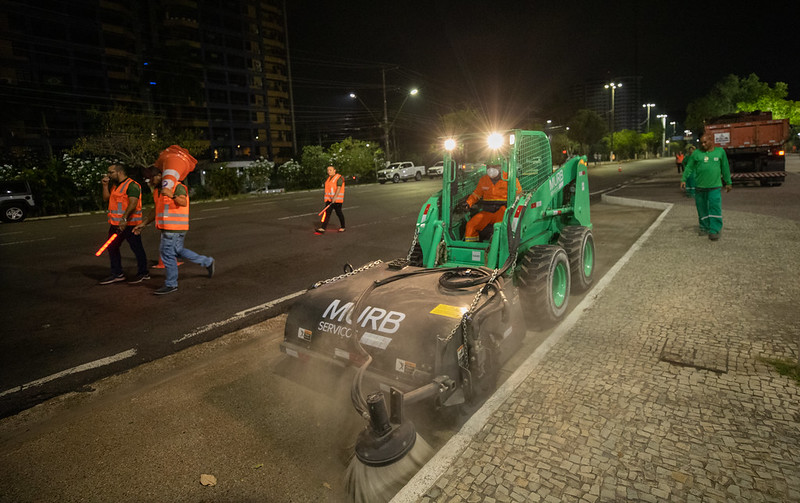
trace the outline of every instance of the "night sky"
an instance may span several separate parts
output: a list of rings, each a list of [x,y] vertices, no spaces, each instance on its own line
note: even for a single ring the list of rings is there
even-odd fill
[[[437,115],[469,104],[499,126],[512,127],[525,115],[547,117],[560,98],[568,96],[570,86],[585,81],[635,75],[642,75],[642,101],[657,103],[653,113],[665,113],[681,121],[689,102],[707,93],[715,82],[732,73],[743,77],[754,72],[764,83],[787,82],[791,99],[800,100],[800,60],[797,24],[800,2],[750,3],[748,9],[736,9],[737,2],[706,2],[624,1],[620,2],[534,1],[361,1],[286,0],[296,106],[301,119],[305,110],[322,123],[333,120],[343,110],[372,109],[373,116],[382,117],[381,65],[396,67],[386,72],[390,108],[403,100],[402,88],[418,87],[421,93],[407,102],[402,112],[424,124],[434,124]],[[361,107],[346,97],[349,91],[357,91],[367,106]]]

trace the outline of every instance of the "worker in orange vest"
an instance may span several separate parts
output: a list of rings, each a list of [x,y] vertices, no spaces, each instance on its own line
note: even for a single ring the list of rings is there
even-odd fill
[[[344,178],[336,172],[336,168],[332,165],[327,167],[327,171],[328,177],[325,182],[324,189],[324,204],[326,204],[322,218],[319,227],[315,230],[315,234],[319,235],[324,233],[330,219],[332,212],[335,211],[340,223],[339,232],[345,232],[345,221],[342,209],[344,199],[345,187]]]
[[[491,164],[487,166],[486,174],[480,178],[474,191],[466,200],[464,210],[469,211],[477,202],[482,201],[481,210],[468,221],[465,232],[465,241],[475,242],[479,240],[479,234],[486,226],[502,221],[506,208],[508,185],[507,178],[508,174],[501,172],[500,164]],[[522,191],[518,180],[516,180],[517,195]]]
[[[127,241],[137,259],[137,275],[128,283],[138,283],[149,278],[146,253],[139,235],[133,233],[134,227],[142,222],[141,187],[138,183],[128,177],[124,166],[120,164],[113,164],[107,168],[107,174],[101,179],[103,200],[108,202],[108,222],[110,226],[108,232],[108,238],[115,234],[120,234],[107,248],[110,260],[112,274],[98,283],[104,285],[126,281],[122,268],[120,248],[123,241]]]
[[[164,295],[178,290],[178,257],[194,262],[206,268],[208,277],[213,277],[215,270],[215,258],[201,255],[184,247],[185,236],[189,228],[189,198],[188,191],[185,185],[179,182],[171,187],[171,195],[167,195],[163,189],[159,189],[162,185],[162,176],[161,172],[155,172],[151,177],[155,207],[134,230],[138,235],[144,227],[155,220],[157,229],[161,230],[160,256],[164,265],[166,277],[164,286],[156,290],[153,294]]]
[[[676,166],[679,174],[683,172],[684,153],[680,150],[676,155]]]

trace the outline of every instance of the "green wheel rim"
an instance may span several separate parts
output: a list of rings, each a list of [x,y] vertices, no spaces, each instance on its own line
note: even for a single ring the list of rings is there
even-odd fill
[[[594,255],[593,244],[587,241],[587,245],[584,250],[584,259],[583,268],[585,278],[590,278],[592,274],[594,265]]]
[[[556,307],[560,308],[566,300],[567,294],[567,278],[568,272],[564,263],[558,263],[554,271],[551,289],[551,293],[553,301]]]

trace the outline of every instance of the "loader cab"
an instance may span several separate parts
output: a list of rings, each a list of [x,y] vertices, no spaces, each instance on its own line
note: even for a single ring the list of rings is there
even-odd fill
[[[501,265],[515,252],[524,252],[535,244],[554,244],[563,226],[588,221],[588,197],[585,193],[585,171],[582,172],[581,184],[576,190],[581,194],[580,215],[576,218],[564,206],[570,206],[571,194],[575,194],[579,159],[575,158],[561,167],[554,167],[551,161],[550,146],[547,136],[543,132],[515,130],[502,135],[504,143],[493,149],[487,149],[485,141],[459,148],[454,140],[444,154],[442,188],[423,205],[417,221],[418,240],[416,244],[418,251],[416,265],[427,267],[445,267],[454,266],[495,268]],[[463,210],[464,203],[486,171],[488,162],[500,164],[504,179],[509,183],[504,220],[493,224],[480,241],[469,242],[464,239],[466,224],[471,215]],[[474,152],[481,157],[479,162],[472,162],[464,152]],[[523,191],[517,199],[517,180]]]

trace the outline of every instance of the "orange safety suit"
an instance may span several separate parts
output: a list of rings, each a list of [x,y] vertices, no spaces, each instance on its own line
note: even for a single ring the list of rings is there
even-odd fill
[[[141,186],[136,182],[128,178],[110,192],[108,204],[108,223],[113,226],[119,226],[129,205],[129,196],[126,194],[131,183],[136,185],[140,188],[140,193],[135,210],[129,217],[127,222],[127,226],[135,226],[142,222]]]
[[[155,218],[156,228],[163,230],[178,231],[188,231],[189,227],[189,199],[188,190],[186,190],[186,206],[178,206],[172,198],[163,194],[157,189],[154,194],[156,214]],[[186,189],[185,185],[179,183],[178,185]]]
[[[495,182],[486,174],[479,180],[475,190],[467,199],[467,204],[471,207],[476,203],[481,200],[488,203],[504,203],[495,211],[482,211],[473,216],[467,223],[465,233],[465,241],[470,241],[475,242],[479,240],[479,233],[488,225],[502,221],[506,208],[508,186],[507,177],[507,173],[503,173]],[[520,193],[522,190],[518,180],[516,180],[517,193]]]
[[[344,198],[345,186],[344,180],[338,172],[332,176],[328,177],[325,183],[325,190],[324,201],[326,202],[343,203]],[[342,179],[341,189],[338,195],[336,195],[338,179]],[[335,200],[333,199],[336,194]]]

